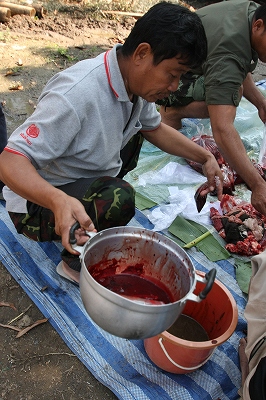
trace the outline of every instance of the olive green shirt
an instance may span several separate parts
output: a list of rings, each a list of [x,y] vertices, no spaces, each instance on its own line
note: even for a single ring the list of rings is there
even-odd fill
[[[197,12],[202,21],[206,34],[208,45],[208,50],[207,59],[200,70],[187,72],[180,80],[178,90],[170,94],[169,97],[157,102],[159,104],[167,106],[184,106],[193,101],[206,101],[206,105],[231,105],[238,106],[240,101],[240,95],[239,90],[248,73],[254,70],[258,61],[258,55],[251,47],[250,37],[252,21],[255,11],[259,5],[254,2],[246,0],[224,0],[224,1],[201,8]]]
[[[201,8],[197,12],[201,19],[205,30],[208,44],[208,54],[206,62],[203,65],[203,70],[207,105],[213,104],[232,105],[238,106],[240,100],[239,93],[239,89],[248,73],[253,71],[257,65],[258,57],[257,53],[252,50],[250,40],[252,18],[256,9],[259,5],[255,3],[244,0],[228,0]]]

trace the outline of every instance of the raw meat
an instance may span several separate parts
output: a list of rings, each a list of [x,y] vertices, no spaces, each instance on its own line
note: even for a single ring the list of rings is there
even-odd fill
[[[257,211],[250,203],[229,195],[225,194],[220,204],[222,212],[222,214],[215,208],[211,206],[210,214],[213,225],[220,235],[227,243],[225,248],[232,253],[236,253],[241,255],[252,256],[260,253],[266,249],[266,230],[265,232],[266,217]]]

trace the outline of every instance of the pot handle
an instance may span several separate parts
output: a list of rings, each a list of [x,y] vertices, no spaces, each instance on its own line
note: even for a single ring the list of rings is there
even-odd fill
[[[197,295],[193,293],[190,293],[187,298],[187,300],[189,300],[200,303],[203,299],[205,299],[207,295],[210,291],[213,285],[216,275],[216,269],[214,268],[207,273],[206,273],[204,277],[196,274],[196,279],[199,283],[200,282],[206,283],[206,285],[202,291]]]
[[[217,272],[215,268],[214,268],[209,271],[209,272],[205,274],[205,279],[207,282],[205,287],[198,295],[201,300],[205,299],[208,294],[212,288],[213,285],[215,280],[216,275],[216,271]]]
[[[70,229],[69,236],[69,241],[73,249],[79,252],[80,253],[80,257],[82,257],[83,251],[84,246],[80,246],[76,244],[77,242],[77,240],[75,236],[75,231],[80,228],[80,224],[77,220],[72,226]],[[85,231],[86,235],[91,238],[95,236],[97,233],[98,232]]]

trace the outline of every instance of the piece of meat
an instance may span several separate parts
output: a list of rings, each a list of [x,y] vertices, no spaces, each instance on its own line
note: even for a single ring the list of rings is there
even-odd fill
[[[227,243],[224,247],[232,253],[236,253],[241,255],[252,256],[260,253],[266,249],[266,234],[265,230],[266,222],[266,217],[257,211],[250,203],[229,195],[224,195],[220,203],[222,214],[212,206],[210,210],[210,215],[213,225],[219,234]]]
[[[221,169],[223,176],[223,193],[226,194],[232,195],[235,189],[235,185],[242,183],[245,183],[241,176],[238,175],[229,165],[225,160],[218,148],[214,139],[211,135],[198,134],[194,136],[191,140],[212,153],[216,159]],[[259,164],[254,160],[251,161],[258,172],[263,178],[266,181],[266,166]],[[195,170],[203,175],[202,165],[193,161],[186,159],[187,163]],[[217,193],[213,193],[214,195]]]
[[[257,241],[256,240],[252,234],[249,234],[247,238],[242,241],[238,241],[236,244],[230,243],[225,246],[225,247],[229,252],[239,254],[239,255],[252,256],[260,253],[264,250],[259,242]]]
[[[226,162],[220,152],[213,137],[209,135],[204,135],[198,134],[200,135],[193,136],[191,140],[212,153],[216,159],[221,169],[223,176],[223,193],[231,194],[232,196],[234,189],[235,191],[234,180],[235,180],[234,173],[230,166]],[[186,159],[187,163],[195,170],[203,175],[202,165],[193,161]],[[217,195],[214,191],[212,195]]]

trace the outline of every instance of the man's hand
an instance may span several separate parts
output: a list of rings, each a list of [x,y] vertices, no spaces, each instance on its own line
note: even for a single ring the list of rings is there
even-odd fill
[[[207,189],[201,192],[201,195],[205,195],[210,192],[212,192],[216,189],[218,199],[221,200],[223,191],[223,176],[220,168],[214,156],[211,154],[212,157],[208,157],[210,158],[202,165],[204,175],[207,177],[208,187]]]
[[[258,109],[258,114],[260,118],[265,125],[266,121],[266,98],[264,98],[262,102],[259,104]]]
[[[251,204],[261,213],[266,216],[266,183],[264,180],[261,184],[255,187],[253,187],[251,198]]]
[[[71,227],[78,221],[81,227],[76,231],[75,235],[77,240],[77,245],[82,245],[90,238],[86,235],[85,231],[92,231],[97,232],[91,219],[86,212],[84,207],[81,202],[73,197],[69,196],[62,192],[61,192],[58,197],[56,201],[54,199],[52,210],[54,214],[55,218],[55,231],[62,239],[62,244],[70,253],[75,254],[80,254],[73,249],[69,242],[69,236]]]

